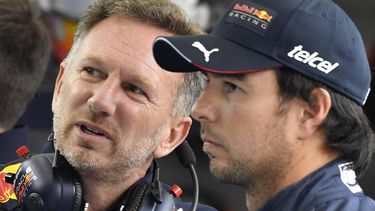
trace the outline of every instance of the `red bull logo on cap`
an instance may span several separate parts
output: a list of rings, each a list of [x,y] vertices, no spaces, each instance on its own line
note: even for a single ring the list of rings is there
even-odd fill
[[[259,18],[268,22],[272,22],[271,21],[273,17],[274,16],[269,15],[267,11],[263,10],[258,10],[256,9],[253,13],[253,15],[255,15]]]
[[[249,7],[248,5],[244,4],[236,3],[233,9],[236,10],[244,12],[250,15],[256,16],[258,18],[265,21],[270,22],[272,21],[273,16],[269,14],[266,10],[260,10],[253,7]]]
[[[244,4],[236,3],[233,9],[236,10],[238,10],[246,13],[251,14],[253,13],[255,9],[254,7],[250,7]]]
[[[225,20],[225,22],[230,23],[236,24],[236,25],[244,27],[253,31],[261,35],[263,35],[268,31],[271,24],[275,19],[278,14],[274,11],[261,5],[254,3],[256,2],[242,1],[237,1],[229,11]]]

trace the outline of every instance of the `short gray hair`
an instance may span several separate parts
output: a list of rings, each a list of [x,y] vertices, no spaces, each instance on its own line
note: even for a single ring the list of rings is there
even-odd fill
[[[202,34],[201,30],[189,20],[181,9],[173,3],[168,0],[99,0],[90,5],[89,7],[78,24],[72,48],[64,62],[69,62],[75,54],[85,36],[86,36],[93,27],[106,18],[116,15],[133,18],[140,21],[145,22],[163,29],[175,35],[191,35]],[[173,93],[174,98],[172,106],[172,116],[175,117],[182,115],[183,116],[189,116],[192,108],[194,104],[198,99],[201,94],[204,87],[204,79],[200,73],[180,73],[184,75],[179,87]]]

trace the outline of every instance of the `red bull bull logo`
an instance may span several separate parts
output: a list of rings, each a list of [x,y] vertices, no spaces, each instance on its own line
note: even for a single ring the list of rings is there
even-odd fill
[[[8,202],[11,198],[15,198],[14,190],[12,185],[5,182],[5,173],[1,172],[0,173],[0,203],[4,203]]]
[[[250,15],[255,16],[260,19],[266,21],[270,23],[273,17],[272,15],[271,15],[265,10],[256,9],[255,7],[249,6],[245,4],[236,3],[233,9],[236,10],[246,13]]]
[[[255,15],[259,18],[268,22],[272,22],[271,21],[273,17],[274,16],[269,15],[267,11],[263,10],[259,10],[255,9],[255,12],[254,10],[253,15]]]

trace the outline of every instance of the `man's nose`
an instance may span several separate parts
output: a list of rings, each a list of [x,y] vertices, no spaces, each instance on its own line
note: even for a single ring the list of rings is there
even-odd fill
[[[114,115],[115,111],[116,113],[118,94],[119,96],[119,88],[118,88],[120,85],[114,81],[108,80],[106,80],[106,81],[99,85],[95,87],[95,90],[93,90],[93,95],[89,98],[87,102],[90,109],[92,111],[97,114],[104,116],[109,116]]]
[[[194,106],[192,112],[192,117],[196,120],[200,122],[212,122],[216,121],[217,117],[217,109],[216,111],[215,106],[214,102],[215,102],[214,96],[209,87],[208,88],[207,86],[202,95],[198,101]]]

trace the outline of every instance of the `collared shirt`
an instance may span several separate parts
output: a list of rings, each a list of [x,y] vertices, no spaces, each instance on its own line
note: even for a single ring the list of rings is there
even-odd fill
[[[375,201],[369,197],[365,196],[356,178],[355,172],[352,168],[352,162],[341,159],[331,162],[298,182],[289,186],[266,203],[259,211],[332,211],[340,210],[341,211],[375,211]]]

